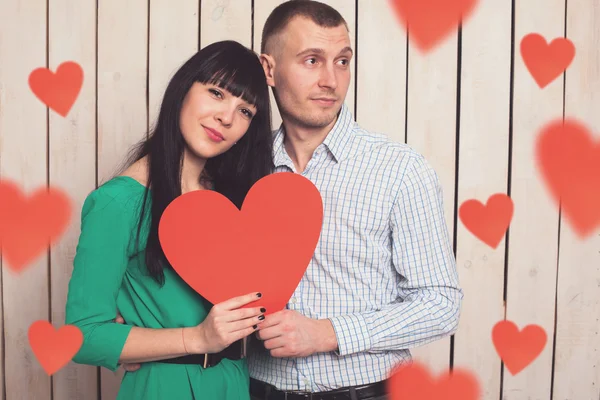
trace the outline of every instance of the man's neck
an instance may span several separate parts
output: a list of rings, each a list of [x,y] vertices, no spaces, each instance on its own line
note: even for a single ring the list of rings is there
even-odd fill
[[[283,123],[285,129],[284,144],[285,149],[294,164],[295,168],[298,173],[302,173],[305,169],[313,154],[316,149],[325,139],[335,124],[337,118],[327,126],[322,128],[312,129],[299,127],[285,121]]]

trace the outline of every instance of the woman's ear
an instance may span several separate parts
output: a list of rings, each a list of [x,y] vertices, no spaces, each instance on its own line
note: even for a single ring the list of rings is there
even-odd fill
[[[273,75],[274,77],[275,60],[271,55],[267,54],[260,54],[260,61],[263,67],[265,73],[267,84],[272,87],[275,87]]]

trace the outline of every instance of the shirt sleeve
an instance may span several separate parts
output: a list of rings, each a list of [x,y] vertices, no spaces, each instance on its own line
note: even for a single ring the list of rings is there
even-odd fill
[[[442,190],[437,175],[424,158],[415,158],[410,161],[391,211],[390,220],[392,243],[392,261],[396,272],[400,275],[397,300],[378,310],[330,318],[338,341],[337,354],[341,356],[361,352],[381,352],[404,349],[426,344],[455,332],[458,324],[463,293],[459,286],[457,269],[444,217]]]
[[[117,298],[128,263],[128,244],[131,233],[129,222],[131,218],[127,215],[124,205],[99,189],[87,196],[82,209],[81,220],[81,231],[74,261],[74,266],[68,289],[66,308],[66,324],[73,325],[81,330],[84,338],[82,346],[72,360],[77,363],[104,367],[114,372],[119,366],[118,360],[132,326],[115,323],[117,308]]]

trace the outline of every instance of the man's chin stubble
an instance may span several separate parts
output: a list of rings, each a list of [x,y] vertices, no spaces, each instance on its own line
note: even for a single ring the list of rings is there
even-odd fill
[[[326,127],[334,121],[338,113],[334,113],[330,116],[325,114],[322,118],[312,118],[306,115],[301,115],[297,116],[290,113],[285,113],[285,117],[292,123],[297,126],[304,129],[320,129]]]

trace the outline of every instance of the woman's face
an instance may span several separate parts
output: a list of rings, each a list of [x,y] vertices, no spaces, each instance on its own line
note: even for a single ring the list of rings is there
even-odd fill
[[[186,95],[180,116],[180,125],[183,136],[189,150],[198,157],[208,159],[223,153],[232,147],[247,131],[253,117],[257,111],[255,106],[215,85],[195,82]]]

